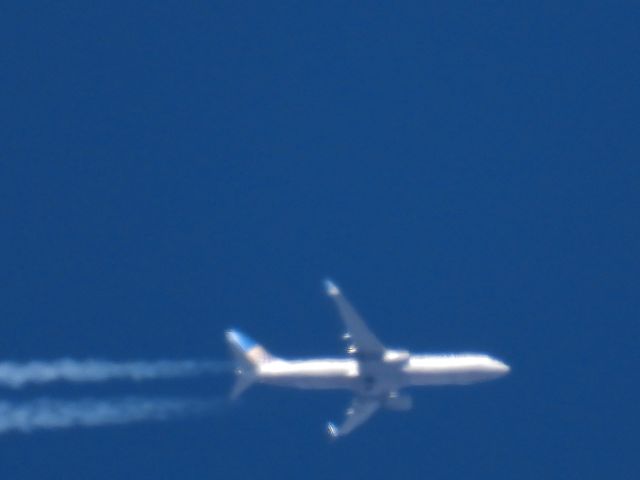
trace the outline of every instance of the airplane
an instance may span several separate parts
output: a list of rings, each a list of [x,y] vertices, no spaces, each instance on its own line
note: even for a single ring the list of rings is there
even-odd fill
[[[248,388],[255,383],[302,389],[344,389],[352,391],[354,396],[343,423],[339,426],[331,422],[327,423],[327,432],[332,440],[347,435],[367,421],[380,408],[401,411],[411,410],[413,404],[412,397],[400,391],[406,387],[444,385],[464,385],[496,379],[507,374],[511,370],[508,365],[490,356],[482,354],[451,354],[445,355],[413,354],[405,350],[395,350],[386,348],[367,326],[362,318],[332,281],[326,280],[324,284],[327,294],[334,302],[346,329],[343,339],[349,342],[347,349],[348,358],[288,360],[271,355],[265,348],[237,330],[227,330],[226,338],[236,362],[236,382],[230,394],[232,400],[237,398]]]

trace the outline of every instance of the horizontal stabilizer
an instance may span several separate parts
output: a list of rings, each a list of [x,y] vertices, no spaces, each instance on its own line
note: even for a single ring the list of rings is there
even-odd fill
[[[246,390],[255,382],[255,374],[252,372],[236,372],[236,381],[233,387],[229,396],[230,400],[236,400]]]

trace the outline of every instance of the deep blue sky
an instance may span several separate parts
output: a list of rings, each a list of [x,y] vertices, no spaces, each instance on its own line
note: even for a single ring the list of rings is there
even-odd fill
[[[425,351],[470,350],[490,352],[513,365],[510,378],[474,387],[415,391],[416,407],[411,414],[382,413],[350,438],[330,445],[323,434],[325,420],[341,418],[349,395],[252,389],[235,410],[205,420],[0,437],[0,477],[9,479],[218,478],[347,478],[510,479],[631,478],[637,474],[639,299],[640,12],[635,2],[538,2],[525,8],[506,2],[375,2],[103,2],[8,2],[0,10],[0,265],[0,357],[13,360],[40,358],[227,358],[222,331],[237,325],[282,356],[341,353],[339,322],[320,285],[326,275],[334,277],[387,344]],[[3,397],[108,395],[125,392],[221,395],[228,391],[229,377],[166,384],[44,388],[2,393]]]

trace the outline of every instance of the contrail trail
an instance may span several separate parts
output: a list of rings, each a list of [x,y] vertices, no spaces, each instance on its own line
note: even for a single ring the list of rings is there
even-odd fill
[[[28,384],[41,384],[58,381],[79,382],[100,382],[119,379],[139,381],[143,380],[188,377],[210,374],[230,373],[233,369],[232,363],[224,361],[203,361],[189,360],[177,361],[165,360],[149,362],[144,361],[128,362],[117,362],[101,360],[84,360],[62,359],[53,361],[33,361],[25,363],[0,362],[0,386],[15,388],[20,388]]]
[[[74,401],[44,398],[31,401],[19,402],[0,401],[0,434],[12,432],[21,432],[26,433],[41,429],[58,429],[76,427],[90,427],[125,424],[144,421],[162,421],[189,416],[210,413],[221,406],[221,402],[201,399],[126,397],[106,400],[94,399],[86,399]]]

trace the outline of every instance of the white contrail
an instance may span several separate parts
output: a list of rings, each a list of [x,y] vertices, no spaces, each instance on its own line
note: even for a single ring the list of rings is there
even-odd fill
[[[220,408],[220,402],[197,399],[173,398],[152,398],[127,397],[115,399],[103,400],[98,399],[68,400],[61,400],[44,398],[32,401],[16,402],[0,401],[0,434],[15,432],[27,433],[40,429],[57,429],[75,427],[90,427],[125,424],[143,421],[160,421],[211,412],[214,408]]]
[[[0,386],[15,388],[20,388],[28,384],[41,384],[57,381],[80,382],[100,382],[119,379],[134,380],[165,379],[231,372],[234,366],[229,362],[219,361],[200,361],[190,360],[176,361],[166,360],[149,362],[145,361],[127,362],[117,362],[101,360],[84,360],[62,359],[53,361],[33,361],[25,363],[0,362]]]

